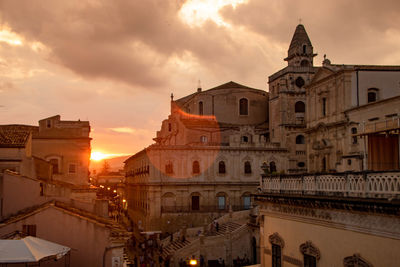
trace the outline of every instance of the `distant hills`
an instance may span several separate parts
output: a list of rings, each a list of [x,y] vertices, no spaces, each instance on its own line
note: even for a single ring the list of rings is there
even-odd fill
[[[98,161],[93,161],[93,159],[90,163],[90,170],[96,170],[98,173],[103,167],[104,161],[107,161],[110,167],[109,171],[117,171],[121,169],[123,169],[124,165],[124,163],[123,163],[126,159],[130,157],[130,155],[126,156],[122,156],[111,158],[105,159]]]

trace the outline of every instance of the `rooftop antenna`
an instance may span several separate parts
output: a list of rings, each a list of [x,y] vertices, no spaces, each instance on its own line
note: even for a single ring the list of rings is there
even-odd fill
[[[170,98],[171,96],[171,101],[173,101],[173,98],[174,96],[172,92],[171,94]]]

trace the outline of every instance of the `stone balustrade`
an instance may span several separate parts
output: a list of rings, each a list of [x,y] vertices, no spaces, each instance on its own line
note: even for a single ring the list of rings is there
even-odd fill
[[[302,195],[315,195],[338,196],[350,197],[373,198],[400,198],[400,171],[386,171],[384,172],[351,172],[343,173],[321,174],[287,175],[263,175],[260,186],[260,190],[264,193],[299,194]]]

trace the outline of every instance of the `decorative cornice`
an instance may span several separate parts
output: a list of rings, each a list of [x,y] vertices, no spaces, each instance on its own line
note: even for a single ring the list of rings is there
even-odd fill
[[[328,210],[339,210],[363,212],[374,214],[380,214],[400,216],[400,201],[395,199],[391,200],[383,199],[359,198],[355,197],[331,196],[307,195],[301,195],[278,193],[269,193],[267,194],[254,194],[254,199],[262,204],[263,202],[294,207],[299,207]]]

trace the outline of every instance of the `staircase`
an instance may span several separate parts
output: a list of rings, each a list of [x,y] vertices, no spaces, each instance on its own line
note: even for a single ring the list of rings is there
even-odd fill
[[[171,242],[165,247],[163,247],[162,257],[165,259],[170,255],[172,255],[177,251],[182,248],[190,244],[191,242],[188,240],[183,241],[179,240],[174,240],[176,241]]]
[[[242,225],[235,222],[227,222],[222,224],[221,225],[220,223],[218,233],[214,228],[213,231],[208,231],[203,235],[206,236],[211,236],[224,235],[232,232],[239,228]]]

